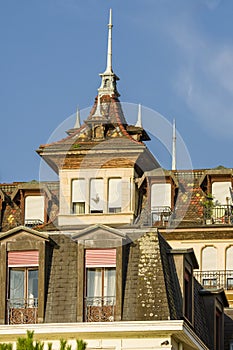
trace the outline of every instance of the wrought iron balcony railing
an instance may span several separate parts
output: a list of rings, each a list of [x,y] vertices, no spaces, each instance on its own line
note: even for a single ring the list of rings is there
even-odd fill
[[[152,226],[158,223],[161,225],[165,226],[167,223],[172,213],[172,211],[170,207],[168,206],[155,206],[151,208],[151,224]]]
[[[223,288],[226,290],[233,290],[233,270],[214,270],[212,271],[196,271],[194,272],[194,276],[204,288],[209,289],[214,289]]]
[[[204,217],[205,223],[214,224],[233,224],[233,209],[232,205],[215,205],[217,206],[209,207],[204,207],[203,213]]]
[[[36,298],[16,298],[12,299],[8,299],[7,302],[7,323],[10,324],[33,324],[37,323],[38,317],[38,299]]]
[[[84,301],[85,301],[85,321],[88,322],[110,322],[114,321],[115,313],[115,296],[109,296],[105,297],[86,297]]]
[[[24,225],[27,227],[31,228],[39,225],[44,224],[42,223],[44,222],[39,219],[25,219]]]

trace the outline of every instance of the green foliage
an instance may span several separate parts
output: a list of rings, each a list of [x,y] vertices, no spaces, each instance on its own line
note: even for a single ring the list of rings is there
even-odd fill
[[[27,331],[27,333],[26,337],[19,337],[17,340],[16,346],[16,350],[44,350],[44,342],[38,341],[34,341],[34,332],[32,331]],[[60,350],[72,350],[72,346],[69,344],[67,344],[67,341],[61,338],[60,343]],[[76,350],[85,350],[87,343],[82,340],[77,339],[79,340],[76,340]],[[12,350],[14,346],[10,343],[3,343],[1,344],[0,345],[0,350]],[[48,343],[48,350],[52,350],[52,343]]]
[[[77,346],[77,350],[85,350],[86,348],[87,343],[82,340],[83,339],[78,339],[77,341],[76,339]]]
[[[11,343],[6,344],[8,343],[3,343],[1,344],[0,345],[0,350],[12,350],[13,347]]]

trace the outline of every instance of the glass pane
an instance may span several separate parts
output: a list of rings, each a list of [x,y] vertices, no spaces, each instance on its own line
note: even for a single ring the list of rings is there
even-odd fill
[[[16,270],[10,269],[10,286],[9,297],[11,300],[11,305],[14,307],[22,307],[24,304],[24,283],[25,271],[23,270]]]
[[[101,268],[88,268],[87,271],[87,297],[101,297],[102,295],[101,289],[102,281],[102,277]]]
[[[29,270],[28,273],[28,298],[31,299],[38,298],[38,269],[34,270]]]
[[[115,297],[116,291],[116,269],[114,268],[105,268],[104,275],[104,297]]]

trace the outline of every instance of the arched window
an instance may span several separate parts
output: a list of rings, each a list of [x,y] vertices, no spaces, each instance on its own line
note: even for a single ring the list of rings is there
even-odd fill
[[[217,271],[216,273],[217,267],[217,250],[216,248],[212,246],[207,246],[209,247],[205,247],[202,251],[202,285],[207,288],[212,287],[216,287],[218,282],[217,279]]]
[[[232,291],[233,287],[233,246],[231,246],[226,249],[226,277],[227,287],[228,291],[230,288]]]

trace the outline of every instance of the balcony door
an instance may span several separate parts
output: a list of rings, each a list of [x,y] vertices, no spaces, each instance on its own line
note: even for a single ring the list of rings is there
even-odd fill
[[[114,319],[115,308],[116,290],[116,249],[98,249],[94,250],[88,249],[86,252],[86,287],[85,308],[86,322],[94,322],[113,321]]]
[[[25,324],[37,323],[38,299],[38,251],[18,251],[14,252],[8,252],[8,298],[7,302],[8,318],[8,324]]]

